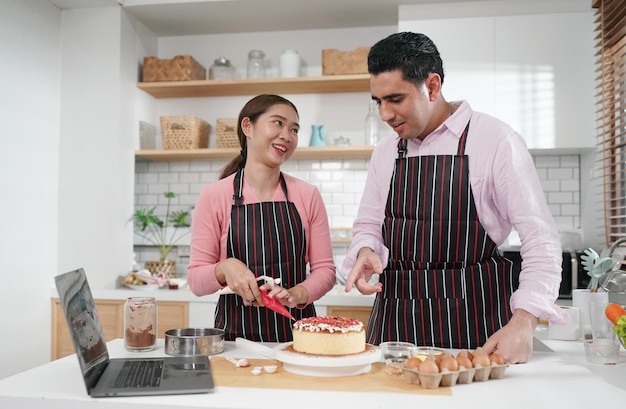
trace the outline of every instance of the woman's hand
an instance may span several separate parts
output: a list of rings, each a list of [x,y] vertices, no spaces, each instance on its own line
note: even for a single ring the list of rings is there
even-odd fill
[[[262,305],[262,299],[260,290],[254,274],[245,264],[238,259],[234,258],[228,258],[218,263],[215,268],[215,275],[220,284],[225,284],[235,293],[242,297],[245,305]]]
[[[273,285],[266,283],[259,288],[263,291],[268,291],[268,296],[277,300],[283,305],[290,308],[294,308],[298,305],[302,305],[308,303],[308,292],[302,285],[297,285],[289,289],[277,285]]]

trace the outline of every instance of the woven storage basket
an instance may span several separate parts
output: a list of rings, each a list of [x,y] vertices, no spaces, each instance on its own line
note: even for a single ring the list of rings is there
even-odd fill
[[[144,57],[143,80],[145,82],[172,81],[201,80],[206,80],[206,69],[190,56],[176,56],[172,59],[166,60],[162,60],[155,57]]]
[[[370,48],[371,47],[360,47],[352,51],[343,52],[336,49],[322,49],[322,69],[323,75],[357,74],[366,73],[368,72],[367,65],[367,58]]]
[[[208,142],[210,129],[210,125],[205,121],[193,115],[187,115],[185,116],[162,116],[160,119],[163,149],[189,149],[208,148]]]
[[[237,118],[218,118],[216,121],[216,139],[218,148],[241,148],[238,138],[237,133]]]

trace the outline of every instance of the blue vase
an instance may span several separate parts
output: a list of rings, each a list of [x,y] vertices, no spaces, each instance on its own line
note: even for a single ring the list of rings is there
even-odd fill
[[[312,125],[312,130],[310,142],[309,146],[326,146],[326,129],[324,125]]]

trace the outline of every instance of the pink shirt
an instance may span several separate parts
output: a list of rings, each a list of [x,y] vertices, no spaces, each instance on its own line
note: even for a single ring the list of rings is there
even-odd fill
[[[514,227],[519,233],[522,245],[521,252],[523,259],[519,289],[511,296],[511,310],[521,308],[540,318],[561,322],[566,318],[565,313],[555,304],[561,279],[562,255],[559,234],[549,209],[531,157],[521,136],[505,123],[488,115],[473,111],[466,101],[453,102],[458,108],[454,114],[422,141],[416,138],[407,141],[407,156],[453,155],[457,153],[459,139],[471,117],[465,154],[469,156],[470,183],[480,221],[491,238],[498,246],[502,244]],[[365,187],[356,219],[353,226],[353,238],[340,272],[347,277],[355,261],[358,251],[363,247],[370,247],[381,257],[382,265],[387,265],[389,249],[384,246],[381,229],[385,207],[396,158],[399,138],[396,133],[391,133],[378,143],[372,155]]]
[[[204,187],[197,201],[192,218],[190,258],[188,269],[188,282],[193,293],[198,296],[214,293],[223,287],[217,280],[215,274],[215,264],[227,258],[227,239],[233,202],[233,175]],[[308,303],[315,301],[325,294],[334,286],[336,278],[327,214],[321,195],[316,187],[305,182],[283,173],[286,183],[290,201],[294,203],[302,220],[307,246],[305,259],[309,266],[309,272],[306,280],[300,284],[307,289],[309,297]],[[255,193],[244,181],[243,188],[244,204],[260,202]],[[285,194],[279,185],[271,201],[285,201]]]

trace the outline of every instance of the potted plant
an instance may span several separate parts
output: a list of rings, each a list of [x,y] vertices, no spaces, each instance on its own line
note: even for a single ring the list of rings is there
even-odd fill
[[[190,225],[188,221],[189,215],[189,211],[170,211],[170,202],[176,195],[172,192],[167,192],[163,194],[167,200],[166,211],[164,219],[154,214],[156,207],[149,209],[136,209],[131,219],[134,223],[135,233],[151,244],[158,248],[160,255],[160,260],[156,261],[145,261],[145,268],[153,274],[163,273],[167,278],[174,278],[176,274],[176,266],[175,261],[166,259],[173,248],[181,239],[190,233],[189,229]]]

